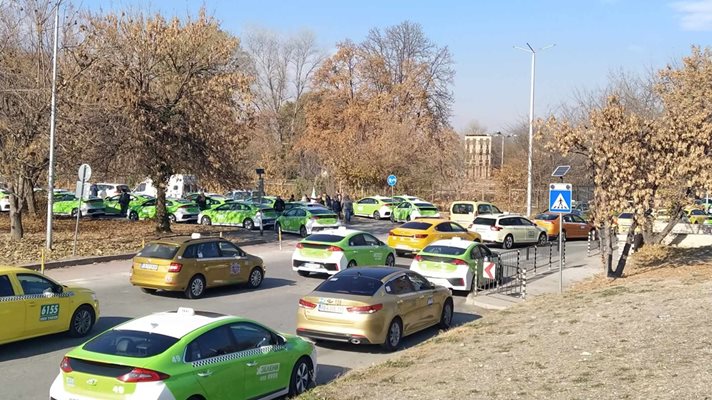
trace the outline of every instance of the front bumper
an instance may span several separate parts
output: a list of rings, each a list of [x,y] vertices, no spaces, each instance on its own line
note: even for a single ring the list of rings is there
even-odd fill
[[[9,212],[10,210],[10,205],[9,201],[0,201],[0,211],[5,212]]]
[[[200,214],[191,214],[175,213],[174,215],[176,219],[176,222],[184,222],[197,221],[198,219],[198,215]]]

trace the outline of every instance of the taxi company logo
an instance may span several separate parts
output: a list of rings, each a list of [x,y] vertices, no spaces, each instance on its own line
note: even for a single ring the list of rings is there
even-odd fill
[[[277,364],[269,364],[260,366],[257,371],[257,375],[261,375],[273,373],[278,372],[280,367],[280,364],[276,363]]]
[[[88,379],[86,382],[87,385],[92,386],[96,386],[98,382],[97,379]]]

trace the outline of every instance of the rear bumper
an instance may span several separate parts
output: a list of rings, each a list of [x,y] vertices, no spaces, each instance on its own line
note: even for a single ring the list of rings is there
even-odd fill
[[[182,222],[197,221],[198,219],[198,215],[200,214],[174,214],[175,218],[176,218],[176,222]]]
[[[292,267],[293,271],[302,271],[318,273],[324,273],[332,275],[335,274],[341,270],[340,264],[330,260],[324,261],[312,261],[296,259],[292,259]]]
[[[358,344],[373,344],[368,338],[363,335],[358,334],[340,333],[335,333],[299,328],[297,327],[296,334],[300,336],[315,340],[322,340]]]

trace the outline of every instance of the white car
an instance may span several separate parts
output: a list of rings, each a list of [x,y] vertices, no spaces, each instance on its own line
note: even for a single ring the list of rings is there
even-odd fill
[[[0,189],[0,211],[5,212],[9,212],[10,210],[10,205],[9,194],[8,190]]]
[[[122,190],[130,191],[129,186],[125,184],[115,183],[97,183],[97,196],[102,199],[108,197],[120,194]]]
[[[510,249],[516,244],[547,244],[548,238],[546,230],[538,226],[528,219],[520,215],[512,214],[491,214],[476,217],[472,224],[468,226],[468,230],[478,233],[481,237],[483,242],[496,243],[502,245],[503,248]]]

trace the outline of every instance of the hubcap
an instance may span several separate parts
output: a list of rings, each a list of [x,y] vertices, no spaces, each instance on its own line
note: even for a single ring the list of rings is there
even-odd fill
[[[387,265],[392,266],[393,266],[395,262],[394,263],[394,258],[391,256],[390,255],[387,259]]]
[[[450,325],[452,317],[452,308],[449,303],[445,305],[444,316],[443,320],[446,325]]]
[[[306,363],[302,362],[297,368],[296,377],[296,385],[297,393],[300,394],[306,391],[309,381],[309,369]]]
[[[511,238],[507,238],[506,241],[506,247],[508,247],[508,248],[512,247],[512,240]]]
[[[400,328],[398,324],[394,322],[391,326],[389,338],[389,343],[390,341],[391,346],[395,347],[398,343],[400,338]]]
[[[91,326],[91,314],[86,310],[82,310],[77,313],[74,322],[74,330],[80,334],[84,334],[88,332]]]
[[[202,219],[204,220],[202,221],[204,225],[210,225],[210,221],[207,217]]]
[[[203,290],[203,283],[201,279],[195,279],[192,284],[191,287],[191,292],[196,296],[201,294]]]
[[[252,273],[250,278],[252,286],[258,286],[260,283],[262,279],[261,277],[261,273],[257,270],[255,268]]]

